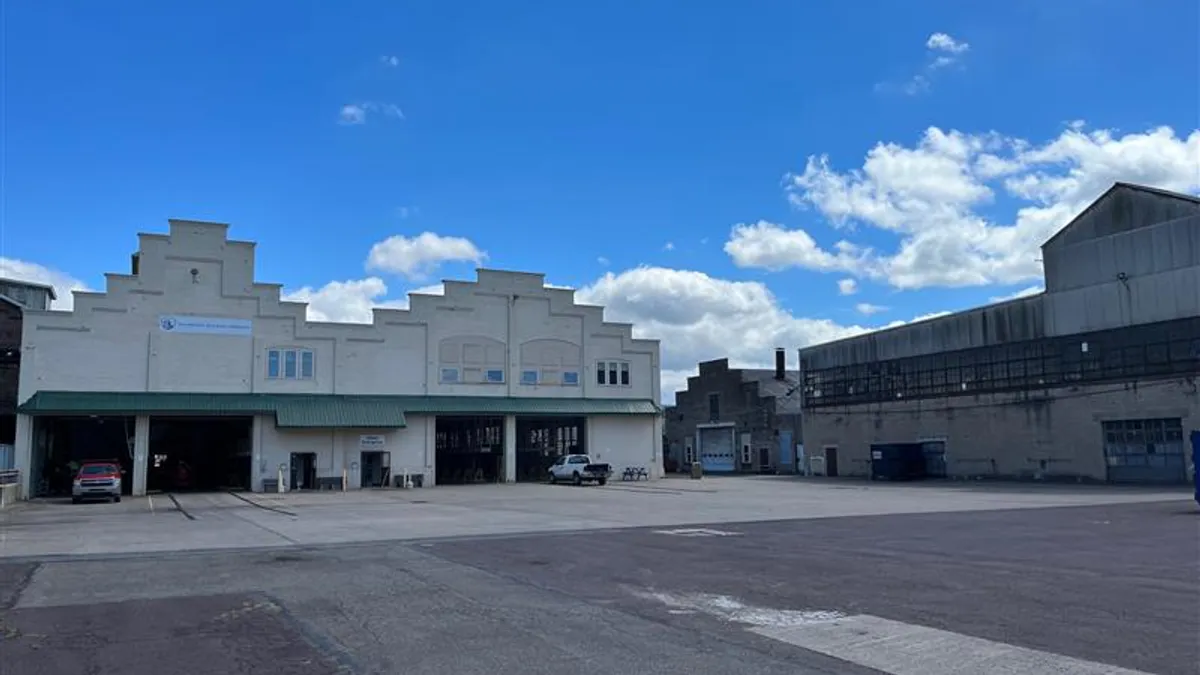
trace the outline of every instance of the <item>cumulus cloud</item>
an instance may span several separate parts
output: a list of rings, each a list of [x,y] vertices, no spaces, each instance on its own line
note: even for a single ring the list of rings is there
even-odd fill
[[[1073,123],[1057,137],[1041,144],[993,133],[973,134],[930,127],[913,147],[883,141],[869,151],[861,168],[839,171],[828,156],[810,156],[803,171],[786,177],[788,197],[799,210],[813,209],[837,230],[861,232],[860,226],[886,231],[900,237],[895,251],[878,251],[843,240],[830,249],[821,248],[807,231],[770,223],[734,226],[724,249],[739,267],[777,270],[796,267],[878,280],[900,289],[1005,285],[1041,280],[1040,245],[1116,181],[1133,182],[1181,192],[1200,192],[1200,130],[1181,138],[1168,126],[1120,136],[1109,130],[1088,131],[1081,123]],[[1008,215],[996,216],[994,206],[1001,196],[1006,204],[1016,203]]]
[[[395,235],[373,245],[368,255],[367,269],[398,274],[411,279],[423,279],[440,265],[449,262],[472,262],[480,265],[488,255],[468,238],[438,235],[432,232],[424,232],[414,237]]]
[[[393,55],[384,55],[380,57],[380,63],[387,67],[394,68],[399,66],[400,62],[398,57]]]
[[[887,307],[864,302],[855,305],[855,309],[858,313],[869,316],[887,311]]]
[[[21,281],[51,286],[54,290],[57,299],[52,302],[51,308],[58,310],[71,310],[73,306],[73,296],[72,291],[77,290],[85,291],[90,290],[86,284],[67,273],[35,263],[13,258],[0,257],[0,277]]]
[[[858,284],[856,280],[852,278],[844,278],[837,282],[839,294],[848,296],[857,293],[858,288]]]

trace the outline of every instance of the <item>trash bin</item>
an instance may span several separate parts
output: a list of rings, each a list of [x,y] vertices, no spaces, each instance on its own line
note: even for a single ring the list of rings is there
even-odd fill
[[[703,468],[701,462],[693,462],[691,466],[691,479],[701,479],[703,476]]]

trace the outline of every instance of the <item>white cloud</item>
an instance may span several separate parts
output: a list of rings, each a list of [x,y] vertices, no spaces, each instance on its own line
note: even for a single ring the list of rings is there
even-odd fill
[[[844,241],[834,245],[838,250],[830,252],[822,249],[805,230],[788,230],[779,225],[765,221],[759,221],[753,224],[738,224],[733,227],[730,238],[724,245],[724,250],[740,267],[756,267],[776,271],[796,266],[823,271],[845,270],[852,271],[861,264],[864,253],[848,242]]]
[[[864,302],[855,305],[855,310],[861,314],[868,316],[887,311],[887,307]]]
[[[386,283],[378,277],[370,277],[365,279],[342,281],[332,281],[317,289],[308,286],[283,294],[282,300],[308,303],[307,319],[311,321],[324,321],[358,323],[372,323],[372,307],[380,306],[388,291]]]
[[[578,290],[577,297],[580,302],[603,305],[607,320],[633,322],[638,335],[662,340],[664,370],[693,370],[698,361],[728,356],[736,364],[770,364],[776,346],[785,346],[789,349],[865,332],[864,327],[839,325],[829,320],[796,317],[780,306],[771,291],[761,282],[726,280],[712,277],[702,272],[655,267],[639,267],[616,274],[609,272],[592,284]]]
[[[488,255],[467,238],[443,236],[430,232],[424,232],[412,238],[396,235],[374,244],[368,254],[367,269],[399,274],[411,279],[421,279],[445,262],[471,262],[480,264]]]
[[[396,216],[400,219],[405,220],[417,216],[420,211],[418,207],[412,206],[400,206],[395,209]]]
[[[376,114],[395,119],[404,119],[403,111],[398,106],[391,103],[369,102],[363,102],[343,105],[339,113],[338,123],[344,125],[361,125],[366,123],[369,114]]]
[[[676,248],[675,247],[674,243],[670,241],[667,241],[663,248],[666,251],[672,251]]]
[[[949,35],[941,32],[931,34],[926,43],[926,48],[930,50],[945,52],[951,54],[962,54],[969,50],[969,45],[965,42],[959,42]]]
[[[856,280],[852,278],[844,278],[837,282],[840,295],[852,295],[858,292],[858,285]]]
[[[71,310],[73,306],[73,296],[72,291],[77,290],[85,291],[90,290],[83,282],[64,272],[35,263],[12,258],[0,257],[0,277],[51,286],[54,290],[57,299],[52,301],[51,308],[58,310]]]
[[[366,117],[366,112],[365,108],[357,104],[346,104],[341,109],[339,115],[339,123],[346,125],[355,125],[365,123]]]
[[[990,303],[995,303],[1008,301],[1040,294],[1045,290],[1043,286],[1038,284],[1014,292],[1006,295],[994,296],[989,299]]]
[[[394,68],[398,66],[400,62],[399,57],[392,55],[385,55],[380,57],[380,62],[385,66]]]
[[[599,264],[602,266],[610,266],[610,260],[603,256],[597,258],[598,265]]]
[[[806,231],[767,223],[735,226],[725,248],[737,266],[777,270],[790,267],[842,272],[886,282],[901,290],[935,286],[958,287],[1029,282],[1041,280],[1040,245],[1116,181],[1139,183],[1181,192],[1200,192],[1200,130],[1182,139],[1167,127],[1119,136],[1108,130],[1089,131],[1076,122],[1055,138],[1040,145],[994,133],[972,134],[930,127],[914,147],[881,142],[869,151],[861,168],[847,171],[836,170],[827,156],[810,156],[803,172],[787,176],[789,198],[799,209],[813,208],[836,228],[860,225],[890,232],[900,238],[896,251],[883,252],[845,242],[829,250],[820,248]],[[994,218],[991,208],[1000,194],[1017,205],[1007,217]]]
[[[733,367],[772,367],[775,347],[787,348],[789,369],[796,368],[796,349],[803,347],[907,323],[898,320],[879,327],[842,325],[830,320],[800,317],[783,308],[765,284],[753,281],[734,281],[716,278],[702,272],[658,267],[641,267],[608,274],[577,291],[577,301],[604,306],[606,320],[634,323],[635,336],[660,339],[662,352],[662,399],[670,404],[674,399],[674,391],[685,387],[687,375],[696,373],[697,362],[728,357]],[[921,320],[949,313],[941,312],[914,319]]]
[[[932,33],[925,43],[926,53],[926,62],[920,71],[902,83],[888,82],[877,84],[875,88],[878,92],[898,91],[911,96],[930,91],[934,74],[960,62],[971,47],[964,41],[960,41],[943,32]]]

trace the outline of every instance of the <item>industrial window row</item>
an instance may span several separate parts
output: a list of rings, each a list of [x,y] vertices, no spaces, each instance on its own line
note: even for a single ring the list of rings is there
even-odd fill
[[[815,370],[804,369],[804,404],[806,408],[1047,388],[1086,383],[1115,382],[1200,374],[1200,317],[1077,335],[1009,343],[979,348]]]

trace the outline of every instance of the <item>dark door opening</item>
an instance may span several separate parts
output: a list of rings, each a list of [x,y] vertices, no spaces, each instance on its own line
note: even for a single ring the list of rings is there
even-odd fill
[[[547,480],[549,467],[563,454],[587,454],[585,438],[586,417],[518,417],[516,421],[516,481],[538,482]]]
[[[361,453],[360,464],[361,487],[365,488],[386,487],[390,481],[390,452],[378,451],[365,451]]]
[[[838,453],[836,447],[831,446],[824,449],[825,461],[825,475],[828,477],[838,477]]]
[[[251,464],[251,438],[252,418],[214,417],[203,418],[189,417],[152,417],[150,421],[150,436],[148,450],[147,491],[197,491],[246,490],[250,488]]]
[[[435,423],[435,445],[436,485],[493,483],[503,481],[503,446],[504,418],[496,416],[438,416]]]
[[[906,481],[933,478],[942,478],[946,476],[945,441],[928,441],[916,443],[872,444],[871,449],[871,475],[874,480]]]
[[[771,470],[770,451],[768,447],[760,447],[759,452],[759,473],[766,473]]]
[[[290,460],[289,490],[314,490],[318,488],[317,473],[317,453],[291,453]]]
[[[31,492],[33,497],[58,497],[69,496],[75,474],[81,464],[87,461],[114,461],[120,464],[122,471],[122,493],[131,495],[135,417],[76,416],[72,417],[37,417],[34,422],[34,443],[31,467]]]

